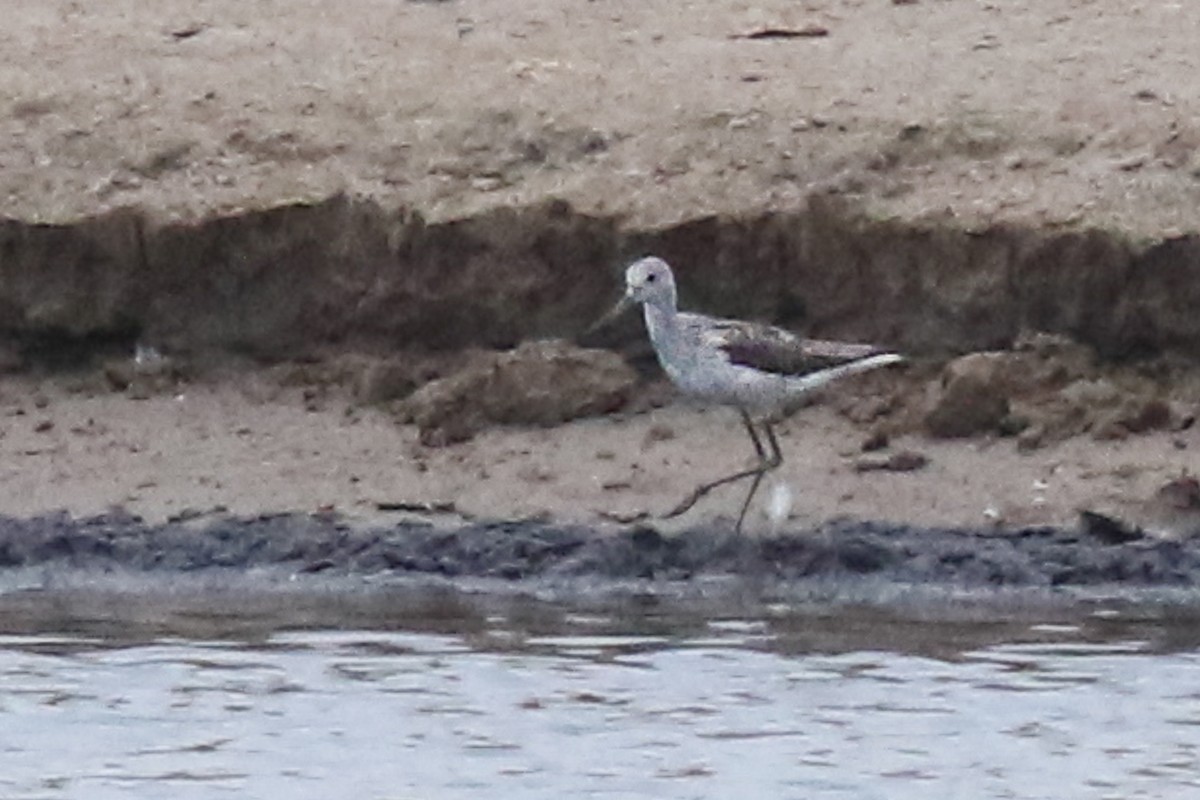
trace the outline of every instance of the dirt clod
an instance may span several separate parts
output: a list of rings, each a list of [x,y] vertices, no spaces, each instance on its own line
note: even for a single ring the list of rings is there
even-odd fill
[[[929,458],[922,453],[910,450],[905,450],[883,456],[868,456],[860,458],[854,462],[854,471],[862,473],[879,471],[900,472],[911,472],[922,469],[929,464]]]
[[[1193,476],[1186,474],[1168,481],[1156,491],[1156,499],[1176,509],[1200,509],[1200,480]]]
[[[932,406],[925,417],[925,427],[931,435],[941,438],[958,438],[996,430],[1003,419],[1009,414],[1010,404],[1009,397],[1012,391],[1011,359],[1005,353],[976,353],[957,359],[946,366]]]
[[[511,351],[486,355],[459,372],[426,384],[401,405],[400,416],[417,424],[423,444],[441,446],[469,439],[490,424],[554,425],[584,416],[614,412],[629,402],[637,384],[637,374],[618,356],[610,351],[582,349],[561,341],[528,342]]]
[[[1130,525],[1123,521],[1102,513],[1084,510],[1080,514],[1080,526],[1083,533],[1109,545],[1116,545],[1139,540],[1145,537],[1145,532],[1141,529]]]
[[[354,379],[353,394],[358,402],[367,405],[376,405],[407,397],[417,388],[427,381],[409,359],[389,358],[368,361]]]

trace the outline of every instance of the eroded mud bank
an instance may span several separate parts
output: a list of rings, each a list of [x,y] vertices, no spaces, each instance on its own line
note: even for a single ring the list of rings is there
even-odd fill
[[[712,216],[653,230],[627,228],[619,219],[581,215],[562,202],[495,211],[471,218],[433,223],[410,211],[387,211],[373,201],[336,196],[320,203],[290,205],[194,222],[164,222],[137,210],[124,210],[68,224],[38,224],[16,220],[0,221],[0,331],[8,339],[9,362],[19,364],[70,344],[86,349],[139,340],[173,352],[240,352],[286,359],[326,348],[510,346],[529,338],[576,335],[616,296],[622,262],[645,251],[659,254],[678,264],[684,303],[721,313],[769,319],[820,334],[885,342],[918,353],[942,353],[1005,346],[1023,329],[1066,333],[1113,358],[1200,346],[1199,237],[1135,243],[1104,230],[1039,230],[1003,225],[971,231],[946,223],[910,223],[870,219],[839,199],[815,195],[800,211],[743,218]]]

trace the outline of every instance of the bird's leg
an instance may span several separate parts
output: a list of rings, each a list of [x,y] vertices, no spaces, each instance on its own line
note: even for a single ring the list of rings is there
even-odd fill
[[[767,472],[774,470],[782,464],[782,454],[772,426],[769,420],[764,420],[762,424],[771,452],[769,456],[765,454],[757,440],[756,445],[760,459],[759,467],[755,475],[748,493],[742,505],[735,528],[737,534],[741,533],[742,525],[750,504]],[[747,425],[751,425],[748,418]]]
[[[768,456],[748,414],[742,409],[741,414],[744,425],[750,437],[758,458],[758,464],[753,467],[699,486],[686,498],[670,511],[661,516],[665,519],[681,515],[690,509],[703,497],[716,488],[748,477],[757,476],[754,489],[764,473],[778,464],[771,465],[778,457],[778,445],[773,441],[774,435],[769,426],[765,427],[773,450],[772,456]],[[741,521],[739,517],[739,531]]]
[[[770,455],[767,459],[767,471],[773,470],[782,465],[783,459],[781,450],[771,423],[769,420],[764,420],[763,425],[771,451]]]
[[[760,463],[764,462],[767,457],[761,441],[754,427],[753,422],[748,413],[743,410],[739,410],[746,430],[750,437]]]

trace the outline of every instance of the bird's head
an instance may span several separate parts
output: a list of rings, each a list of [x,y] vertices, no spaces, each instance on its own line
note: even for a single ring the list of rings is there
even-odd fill
[[[628,266],[625,275],[626,290],[621,299],[602,317],[588,329],[589,333],[605,326],[636,304],[650,304],[674,311],[676,300],[676,291],[671,269],[665,261],[656,257],[645,257]]]
[[[672,272],[668,264],[660,258],[650,256],[638,260],[627,268],[625,277],[626,283],[625,302],[630,303],[645,303],[673,307],[676,301],[676,290]]]

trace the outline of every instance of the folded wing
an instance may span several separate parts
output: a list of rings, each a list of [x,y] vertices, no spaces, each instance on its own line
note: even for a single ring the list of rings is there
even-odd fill
[[[803,338],[784,330],[766,325],[733,321],[722,322],[709,328],[705,335],[710,345],[722,352],[731,364],[746,366],[764,372],[795,377],[808,375],[887,353],[884,349],[872,345]]]

